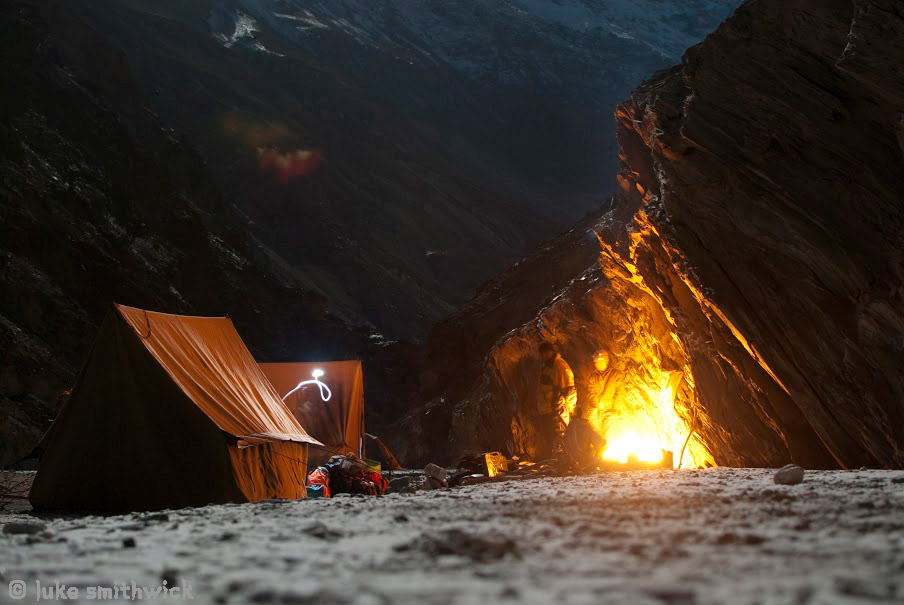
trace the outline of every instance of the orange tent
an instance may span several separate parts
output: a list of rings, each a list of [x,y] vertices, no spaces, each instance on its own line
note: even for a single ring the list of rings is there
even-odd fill
[[[295,417],[324,446],[311,448],[309,466],[313,467],[328,461],[331,456],[338,454],[352,454],[363,457],[364,418],[363,376],[361,361],[350,361],[298,363],[261,363],[260,367],[281,396],[285,396],[302,382],[312,380],[316,369],[324,373],[318,378],[330,391],[329,401],[324,401],[320,387],[314,383],[296,390],[284,401]]]
[[[320,445],[310,436],[286,408],[250,354],[229,319],[169,315],[116,305],[104,320],[97,339],[69,397],[39,447],[41,459],[29,500],[36,510],[99,511],[143,510],[278,498],[304,498],[308,444]]]

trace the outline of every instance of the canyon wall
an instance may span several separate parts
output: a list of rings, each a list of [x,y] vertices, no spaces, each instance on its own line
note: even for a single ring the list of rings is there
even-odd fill
[[[650,391],[665,375],[674,380],[674,412],[716,464],[773,466],[792,461],[811,467],[904,467],[904,179],[904,71],[901,67],[904,7],[895,1],[784,2],[757,0],[747,2],[709,38],[686,53],[681,65],[653,77],[617,110],[621,190],[613,210],[597,222],[602,260],[553,296],[548,305],[526,324],[485,320],[500,336],[482,359],[478,378],[430,401],[432,416],[447,418],[448,438],[414,457],[469,450],[505,448],[511,452],[530,451],[532,428],[530,413],[538,365],[536,347],[543,340],[553,341],[575,369],[579,384],[589,369],[590,352],[604,346],[613,351],[626,382]],[[473,324],[491,316],[486,310],[474,309]]]

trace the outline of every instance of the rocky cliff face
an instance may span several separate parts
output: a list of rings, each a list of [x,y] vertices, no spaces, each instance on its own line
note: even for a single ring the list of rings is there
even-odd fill
[[[555,341],[580,378],[589,370],[589,353],[602,346],[613,351],[628,387],[640,396],[639,411],[657,417],[656,393],[669,393],[676,418],[662,436],[664,443],[692,429],[698,461],[732,465],[777,465],[791,460],[809,466],[904,466],[904,241],[904,145],[904,76],[900,64],[904,9],[898,2],[874,0],[813,3],[756,0],[745,3],[719,30],[686,54],[682,64],[645,84],[617,110],[621,191],[614,210],[597,225],[602,245],[601,263],[567,286],[531,321],[501,336],[483,360],[483,369],[450,404],[433,402],[433,414],[446,416],[449,439],[441,445],[452,450],[506,447],[511,451],[529,451],[532,444],[530,411],[537,367],[536,347],[541,340]],[[483,308],[472,321],[492,315]]]

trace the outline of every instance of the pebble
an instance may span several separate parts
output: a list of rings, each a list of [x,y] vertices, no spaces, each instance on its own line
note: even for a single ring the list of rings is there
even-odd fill
[[[804,469],[798,465],[792,464],[788,464],[774,474],[774,483],[785,485],[795,485],[801,483],[804,477]]]

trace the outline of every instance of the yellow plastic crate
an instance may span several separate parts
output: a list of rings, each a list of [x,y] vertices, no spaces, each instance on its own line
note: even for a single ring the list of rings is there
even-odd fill
[[[486,465],[488,473],[488,477],[494,477],[502,473],[508,472],[508,466],[506,457],[499,452],[489,452],[485,454]]]

